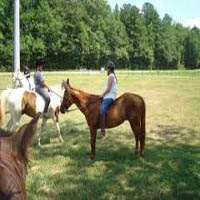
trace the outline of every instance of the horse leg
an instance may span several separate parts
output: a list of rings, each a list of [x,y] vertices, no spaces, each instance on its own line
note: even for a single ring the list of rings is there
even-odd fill
[[[6,126],[6,130],[10,131],[12,126],[12,122],[13,124],[12,119],[12,117],[7,124]]]
[[[140,128],[140,124],[139,120],[135,120],[131,119],[133,120],[129,120],[130,125],[133,132],[135,136],[136,143],[135,144],[135,155],[139,154],[138,153],[138,144],[139,140]]]
[[[13,115],[11,111],[10,115],[10,119],[8,123],[6,125],[6,129],[7,131],[11,131],[14,121],[13,123]]]
[[[57,129],[58,134],[60,141],[60,142],[64,142],[62,136],[61,135],[59,123],[57,119],[56,118],[55,116],[53,119],[53,120]]]
[[[90,127],[90,131],[91,141],[91,155],[90,156],[91,160],[94,160],[95,157],[95,153],[96,149],[95,151],[96,139],[97,129],[93,127]]]
[[[143,158],[144,156],[144,150],[145,142],[145,138],[141,133],[140,135],[140,154]]]
[[[43,131],[47,121],[47,118],[43,118],[41,126],[39,133],[38,142],[38,146],[41,146],[40,140],[41,134]]]
[[[146,116],[145,111],[146,113],[145,109],[145,105],[144,103],[143,107],[141,119],[141,123],[140,138],[140,154],[143,158],[144,156],[145,141],[146,128],[144,127],[146,126],[145,123],[145,114]]]

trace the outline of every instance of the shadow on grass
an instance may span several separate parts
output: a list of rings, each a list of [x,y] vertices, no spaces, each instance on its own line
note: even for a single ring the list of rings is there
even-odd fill
[[[49,144],[50,144],[52,140],[52,142],[58,143],[59,141],[57,130],[55,125],[49,120],[44,131],[41,133],[41,137],[40,135],[42,145]],[[68,135],[73,134],[80,134],[80,130],[81,131],[78,127],[86,123],[84,122],[80,122],[75,124],[68,120],[64,121],[66,122],[59,123],[62,137],[66,140],[68,139]],[[37,147],[38,143],[38,136],[40,129],[40,127],[37,132],[39,132],[38,133],[35,140],[33,144],[34,147]],[[63,128],[63,124],[65,124],[64,126]],[[69,133],[71,134],[68,134]]]
[[[199,190],[200,186],[200,150],[199,146],[187,144],[187,139],[191,137],[194,139],[199,135],[196,131],[185,127],[167,126],[159,125],[156,130],[161,139],[147,138],[145,158],[141,159],[133,154],[133,144],[129,143],[129,139],[120,142],[119,138],[123,133],[119,131],[115,131],[115,135],[106,136],[105,140],[97,140],[96,157],[95,161],[89,161],[90,145],[89,129],[79,129],[79,124],[68,126],[74,122],[62,123],[63,133],[63,137],[66,139],[65,143],[55,147],[55,146],[42,147],[39,151],[37,158],[42,160],[51,157],[64,156],[72,161],[68,164],[63,166],[63,172],[50,176],[52,183],[51,192],[47,193],[41,190],[41,195],[48,199],[51,195],[52,199],[63,200],[102,199],[124,199],[128,200],[137,199],[141,200],[150,199],[154,200],[158,199],[175,200],[173,199],[188,200],[196,200],[200,199],[200,194]],[[173,137],[173,135],[177,135],[177,138]]]
[[[156,133],[157,135],[158,136],[163,139],[169,139],[167,140],[173,139],[171,140],[178,139],[180,141],[181,141],[185,142],[186,137],[192,140],[193,139],[196,137],[199,137],[196,130],[190,128],[174,125],[166,125],[158,124],[155,128],[150,130],[150,133]]]

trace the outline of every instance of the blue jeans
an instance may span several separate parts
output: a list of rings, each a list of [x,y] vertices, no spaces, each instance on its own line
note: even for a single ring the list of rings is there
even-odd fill
[[[107,98],[109,99],[103,99],[103,101],[100,108],[100,115],[105,115],[106,112],[108,108],[113,101],[113,99],[111,98]]]

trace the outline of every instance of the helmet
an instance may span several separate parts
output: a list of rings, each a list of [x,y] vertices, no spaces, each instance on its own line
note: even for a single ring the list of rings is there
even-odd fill
[[[43,61],[41,60],[37,60],[36,63],[36,67],[39,66],[43,66]]]
[[[111,60],[107,62],[106,67],[107,68],[111,68],[115,69],[115,65],[113,61],[111,61]]]
[[[24,68],[24,71],[30,72],[29,64],[28,66],[27,64]]]

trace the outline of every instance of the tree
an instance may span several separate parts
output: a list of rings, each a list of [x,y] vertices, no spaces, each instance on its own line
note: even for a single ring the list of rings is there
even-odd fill
[[[196,69],[200,68],[200,30],[196,27],[194,27],[189,33],[187,37],[186,36],[185,46],[184,59],[185,67],[188,69]]]
[[[161,47],[161,21],[159,15],[153,5],[149,3],[145,3],[142,8],[142,14],[145,20],[146,27],[151,27],[151,34],[150,45],[152,40],[153,42],[153,47],[152,47],[154,54],[153,52],[154,57],[154,61],[153,65],[157,68],[159,68],[160,64],[159,59]]]
[[[13,37],[13,4],[12,6],[13,2],[12,0],[1,0],[0,3],[0,45],[0,69],[3,71],[12,70],[13,48],[13,41],[12,43]]]
[[[130,48],[129,43],[129,39],[126,32],[126,29],[123,23],[121,22],[120,17],[120,12],[118,6],[116,6],[114,11],[112,15],[110,17],[108,21],[106,33],[106,38],[110,52],[110,57],[109,55],[108,59],[113,59],[118,66],[122,67],[124,66],[125,67],[129,60],[129,50]]]
[[[161,29],[159,50],[157,53],[157,62],[161,69],[177,69],[180,58],[179,57],[179,53],[177,48],[176,41],[175,31],[174,27],[172,23],[172,18],[168,15],[166,14],[163,19],[161,25]]]
[[[176,47],[178,54],[178,63],[177,68],[179,69],[183,69],[185,68],[184,63],[184,52],[186,37],[188,35],[189,29],[184,27],[183,26],[182,24],[178,23],[174,25],[176,41]]]
[[[152,63],[153,58],[152,57],[152,49],[149,45],[147,34],[148,33],[145,24],[145,22],[141,14],[139,9],[135,6],[131,6],[130,4],[125,4],[121,10],[120,17],[121,15],[121,20],[124,24],[126,28],[127,34],[128,34],[131,46],[129,53],[130,55],[130,64],[139,68],[140,69],[144,68],[148,68]]]
[[[35,65],[35,60],[39,57],[43,59],[45,63],[46,69],[61,69],[78,68],[99,69],[109,59],[114,60],[119,68],[125,68],[129,67],[133,69],[180,69],[184,68],[191,69],[196,69],[200,67],[200,32],[199,28],[195,27],[191,29],[183,27],[183,25],[174,23],[172,18],[167,14],[161,20],[158,13],[152,4],[148,3],[144,4],[142,10],[130,4],[125,4],[119,9],[118,4],[112,11],[106,0],[21,0],[20,13],[20,24],[21,28],[20,32],[21,40],[21,67],[25,64]],[[11,70],[13,53],[13,0],[0,0],[0,70]]]

